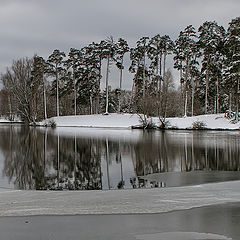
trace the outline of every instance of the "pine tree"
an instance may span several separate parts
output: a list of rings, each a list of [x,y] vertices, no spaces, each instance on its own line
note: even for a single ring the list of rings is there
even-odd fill
[[[225,68],[226,84],[225,83],[229,90],[230,88],[234,94],[235,92],[236,98],[236,119],[238,120],[239,105],[240,83],[240,17],[237,17],[230,22],[228,27],[225,45],[226,49],[227,49],[226,54],[226,70]]]
[[[184,116],[187,116],[188,94],[189,87],[191,82],[190,72],[190,68],[194,60],[198,54],[197,48],[196,45],[196,41],[197,37],[195,29],[192,25],[190,25],[185,28],[185,30],[180,32],[178,38],[175,42],[175,47],[174,54],[175,52],[174,61],[175,61],[174,66],[176,68],[180,71],[180,77],[181,87],[183,91],[183,89],[182,85],[184,85],[184,90],[183,95],[185,95],[184,106]]]
[[[43,98],[44,118],[45,119],[47,119],[47,102],[46,85],[46,79],[45,74],[47,70],[47,65],[45,61],[42,57],[35,55],[33,58],[33,67],[32,74],[34,81],[39,82],[40,86],[42,86]]]
[[[65,57],[65,53],[58,50],[54,50],[52,54],[49,57],[47,61],[48,65],[48,73],[49,73],[54,76],[55,76],[56,86],[56,115],[59,116],[59,76],[63,70],[63,58]]]
[[[133,97],[135,101],[140,102],[140,105],[142,105],[143,109],[142,109],[145,113],[146,103],[146,86],[147,88],[146,80],[148,76],[148,71],[146,65],[146,55],[148,51],[148,43],[149,37],[142,37],[137,41],[136,46],[136,47],[131,49],[130,52],[130,56],[131,64],[129,68],[130,72],[135,74],[134,76]]]
[[[105,47],[105,41],[101,41],[100,43],[94,43],[94,42],[88,45],[89,52],[91,52],[93,58],[98,72],[98,79],[95,88],[96,93],[95,110],[96,113],[99,113],[100,109],[100,92],[101,94],[100,88],[100,84],[102,76],[102,60],[107,57],[105,55],[106,53],[104,49]]]
[[[109,101],[108,97],[109,89],[109,80],[110,66],[114,60],[114,57],[116,53],[116,44],[112,36],[111,36],[105,40],[103,44],[104,48],[104,57],[108,58],[107,59],[106,76],[106,85],[105,89],[106,99],[105,110],[105,114],[108,114],[108,107]]]
[[[163,92],[164,98],[162,100],[163,103],[161,104],[163,109],[164,119],[164,123],[165,121],[166,116],[167,108],[166,110],[167,102],[167,87],[167,82],[165,78],[166,72],[166,61],[167,55],[168,55],[172,53],[174,49],[174,43],[170,38],[168,35],[164,35],[161,39],[162,43],[163,61]]]
[[[148,56],[151,62],[149,67],[152,71],[153,79],[153,88],[157,90],[155,91],[159,92],[159,89],[161,89],[162,73],[162,62],[163,48],[161,38],[162,37],[158,34],[150,39],[148,49]]]
[[[211,78],[211,76],[214,76],[214,72],[218,72],[218,76],[219,75],[219,73],[221,78],[221,74],[219,72],[219,68],[217,71],[217,69],[219,65],[219,59],[220,61],[219,55],[224,42],[225,34],[225,29],[221,26],[220,26],[215,22],[205,22],[200,26],[198,30],[200,32],[199,36],[199,40],[198,43],[202,51],[203,58],[202,63],[202,67],[201,71],[203,78],[205,82],[205,115],[208,111],[209,105],[209,86],[214,79]]]
[[[82,59],[82,55],[80,50],[73,48],[71,48],[69,54],[68,53],[68,58],[66,62],[65,63],[67,67],[68,68],[72,67],[72,76],[73,84],[72,82],[73,87],[74,97],[74,115],[77,115],[77,89],[76,85],[77,79],[77,72],[78,66],[79,66]]]
[[[123,64],[124,56],[128,51],[129,53],[129,47],[127,41],[121,38],[119,38],[119,39],[116,46],[117,47],[116,54],[116,58],[115,56],[116,61],[116,65],[120,71],[119,89],[118,96],[118,111],[120,114],[121,108],[121,100],[122,82],[122,78],[124,66]]]

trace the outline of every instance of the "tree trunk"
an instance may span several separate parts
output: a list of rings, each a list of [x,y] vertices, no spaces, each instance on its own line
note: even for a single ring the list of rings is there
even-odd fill
[[[182,80],[182,67],[180,70],[180,89],[181,93],[180,97],[181,97],[180,101],[182,106],[184,106],[184,88]],[[183,113],[184,116],[184,109],[182,113]]]
[[[101,74],[101,70],[102,60],[100,57],[99,62],[99,71],[98,84],[97,82],[98,86],[96,87],[98,87],[97,92],[98,90],[97,94],[96,101],[96,113],[99,114],[100,110],[99,112],[100,100],[100,88]]]
[[[109,71],[110,57],[108,54],[107,61],[107,65],[106,80],[106,103],[105,114],[108,114],[108,106],[109,104],[108,99],[109,101],[108,96],[108,85]]]
[[[236,120],[239,121],[239,99],[240,89],[239,82],[240,84],[239,79],[238,77],[237,89],[237,93],[236,106]]]
[[[160,54],[159,65],[159,74],[161,78],[162,76],[162,53]]]
[[[166,58],[167,54],[168,53],[164,52],[163,66],[163,79],[165,79],[166,67]]]
[[[90,96],[90,115],[94,114],[93,113],[93,103],[92,96]]]
[[[229,110],[231,113],[232,109],[232,93],[230,91],[229,96]]]
[[[209,79],[209,55],[207,61],[206,76],[206,81],[205,96],[205,114],[207,114],[208,110],[208,93]]]
[[[186,59],[186,65],[187,69],[186,67],[185,78],[185,97],[184,112],[184,117],[187,117],[187,103],[188,87],[188,80],[189,64],[189,57],[187,54]]]
[[[194,114],[194,95],[195,91],[194,93],[195,90],[193,86],[192,91],[192,117]]]
[[[184,117],[187,117],[187,108],[188,100],[187,102],[188,98],[187,100],[188,96],[188,92],[186,89],[185,94],[185,98],[184,111]]]
[[[57,65],[56,67],[56,115],[59,116],[59,83],[58,78]]]
[[[121,108],[121,100],[122,86],[122,74],[123,72],[122,67],[121,67],[120,72],[120,78],[119,89],[120,87],[119,96],[119,102],[118,111],[120,114]],[[121,66],[123,65],[123,55],[121,61]]]
[[[76,82],[75,73],[76,71],[74,66],[73,68],[73,75],[74,89],[74,114],[76,117],[77,113],[77,97],[76,86]]]
[[[144,55],[143,70],[143,100],[145,103],[145,88],[146,84],[145,73],[145,53],[144,51]]]
[[[214,99],[214,112],[216,115],[217,111],[217,96],[215,96]]]
[[[46,92],[46,88],[45,79],[43,79],[43,94],[44,108],[44,119],[47,119],[47,105]]]
[[[217,94],[216,99],[216,112],[218,115],[219,111],[219,81],[218,83],[219,80],[217,76],[217,90],[216,88],[217,92],[216,96]]]
[[[12,106],[10,94],[8,94],[8,98],[9,108],[9,120],[12,121],[13,120],[12,117]]]
[[[157,91],[158,93],[159,91],[159,54],[157,57],[157,67],[156,72],[157,80],[155,84],[154,82],[154,87],[155,89],[155,85],[156,83]]]

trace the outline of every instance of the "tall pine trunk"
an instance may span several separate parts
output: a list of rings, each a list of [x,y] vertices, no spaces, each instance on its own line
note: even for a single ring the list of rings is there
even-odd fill
[[[188,98],[187,100],[188,96],[188,80],[189,64],[189,56],[186,56],[186,66],[187,66],[185,74],[185,94],[184,109],[184,117],[187,117],[187,108],[188,100],[187,102]]]
[[[188,92],[189,91],[185,90],[185,96],[184,109],[184,117],[187,117],[187,111],[188,97]]]
[[[143,100],[145,104],[145,92],[146,88],[145,90],[146,86],[145,71],[145,53],[144,51],[144,55],[143,68]]]
[[[73,67],[73,75],[74,89],[74,114],[76,117],[77,113],[77,99],[76,84],[76,80],[75,76],[76,72],[75,67]]]
[[[163,91],[164,95],[163,93],[164,100],[163,98],[164,110],[163,114],[164,118],[164,122],[165,122],[166,116],[167,100],[167,90],[166,75],[165,77],[166,73],[166,58],[167,54],[165,50],[163,58]]]
[[[43,77],[43,97],[44,111],[44,119],[47,119],[47,106],[46,91],[46,87],[45,80]]]
[[[94,114],[93,113],[93,102],[91,94],[89,99],[90,103],[90,115]]]
[[[99,86],[97,86],[98,90],[97,88],[98,93],[97,91],[96,104],[96,113],[99,114],[100,110],[99,112],[100,102],[100,88],[101,76],[102,60],[100,56],[99,63],[99,73],[97,85]]]
[[[109,95],[108,90],[108,86],[109,72],[110,57],[108,54],[107,61],[107,65],[106,80],[106,103],[105,114],[108,114],[108,109],[109,105],[108,107],[109,104],[108,93]]]
[[[192,117],[194,114],[194,95],[195,91],[194,93],[195,90],[193,86],[192,91],[192,107],[191,105],[192,111]]]
[[[232,109],[232,93],[230,91],[229,96],[229,110],[231,113]]]
[[[205,114],[207,114],[208,110],[208,94],[209,80],[209,55],[207,61],[206,76],[206,81],[205,96]]]
[[[10,94],[8,94],[8,98],[9,108],[9,120],[12,121],[13,120],[12,111],[12,106]]]
[[[236,102],[236,120],[239,121],[239,99],[240,89],[239,82],[240,84],[239,79],[238,77],[237,90],[236,99],[237,97]]]
[[[218,115],[219,111],[219,80],[217,76],[217,84],[216,88],[217,86],[216,93],[216,112]]]
[[[119,95],[119,102],[118,111],[120,114],[121,108],[121,100],[122,86],[122,80],[123,68],[122,70],[123,62],[123,55],[121,61],[120,77],[119,90],[120,88]]]
[[[59,115],[59,83],[58,76],[57,65],[56,68],[56,112],[57,118]]]

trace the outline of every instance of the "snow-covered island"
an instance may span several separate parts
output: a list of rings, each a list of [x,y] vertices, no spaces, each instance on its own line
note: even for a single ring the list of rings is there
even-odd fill
[[[92,115],[65,116],[63,116],[50,118],[39,123],[40,126],[49,125],[53,123],[58,127],[80,127],[103,128],[131,128],[138,127],[142,125],[140,115],[134,114],[123,114],[111,113],[113,114],[104,115],[100,114]],[[227,119],[224,114],[212,114],[208,115],[202,115],[190,117],[184,117],[166,118],[166,129],[197,129],[226,130],[240,130],[240,122],[235,123],[231,120]],[[146,121],[151,121],[158,128],[161,124],[159,118],[155,117],[149,117]]]

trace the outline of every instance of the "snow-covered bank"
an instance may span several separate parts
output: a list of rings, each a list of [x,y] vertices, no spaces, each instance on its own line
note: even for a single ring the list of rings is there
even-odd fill
[[[0,118],[0,123],[10,123],[12,122],[8,120],[3,118]]]
[[[78,127],[113,128],[129,128],[141,125],[140,117],[136,114],[122,114],[112,113],[114,114],[104,115],[100,114],[92,115],[65,116],[54,117],[40,123],[40,125],[43,125],[51,123],[55,123],[57,127]],[[173,118],[167,118],[167,123],[166,127],[170,129],[192,129],[195,122],[202,123],[205,129],[209,129],[240,130],[240,122],[234,124],[228,119],[224,117],[224,114],[211,114],[209,115],[202,115],[191,117],[187,117],[181,118],[177,117]],[[152,120],[155,125],[159,126],[161,121],[155,116]]]
[[[43,125],[47,122],[55,122],[57,127],[85,127],[106,128],[131,128],[131,126],[139,125],[140,123],[138,115],[134,114],[120,114],[112,113],[114,114],[104,115],[101,114],[89,115],[66,116],[54,117],[42,122],[41,125]]]
[[[196,207],[236,202],[240,201],[240,181],[226,182],[184,187],[161,188],[145,189],[121,190],[99,191],[94,190],[92,191],[21,191],[0,189],[0,216],[16,216],[39,215],[65,215],[88,214],[102,214],[159,213],[177,210],[190,209]]]
[[[232,123],[231,120],[228,119],[224,117],[224,114],[211,114],[207,115],[202,115],[190,117],[180,118],[168,118],[167,121],[169,122],[169,126],[167,127],[175,127],[179,129],[190,129],[193,127],[193,123],[197,122],[201,122],[206,126],[203,128],[210,129],[218,129],[235,130],[239,130],[240,128],[240,122],[236,123]]]
[[[17,119],[13,121],[11,121],[8,119],[1,117],[0,118],[0,124],[6,124],[4,123],[9,124],[13,124],[17,123],[16,124],[20,123],[24,123],[19,119]]]

